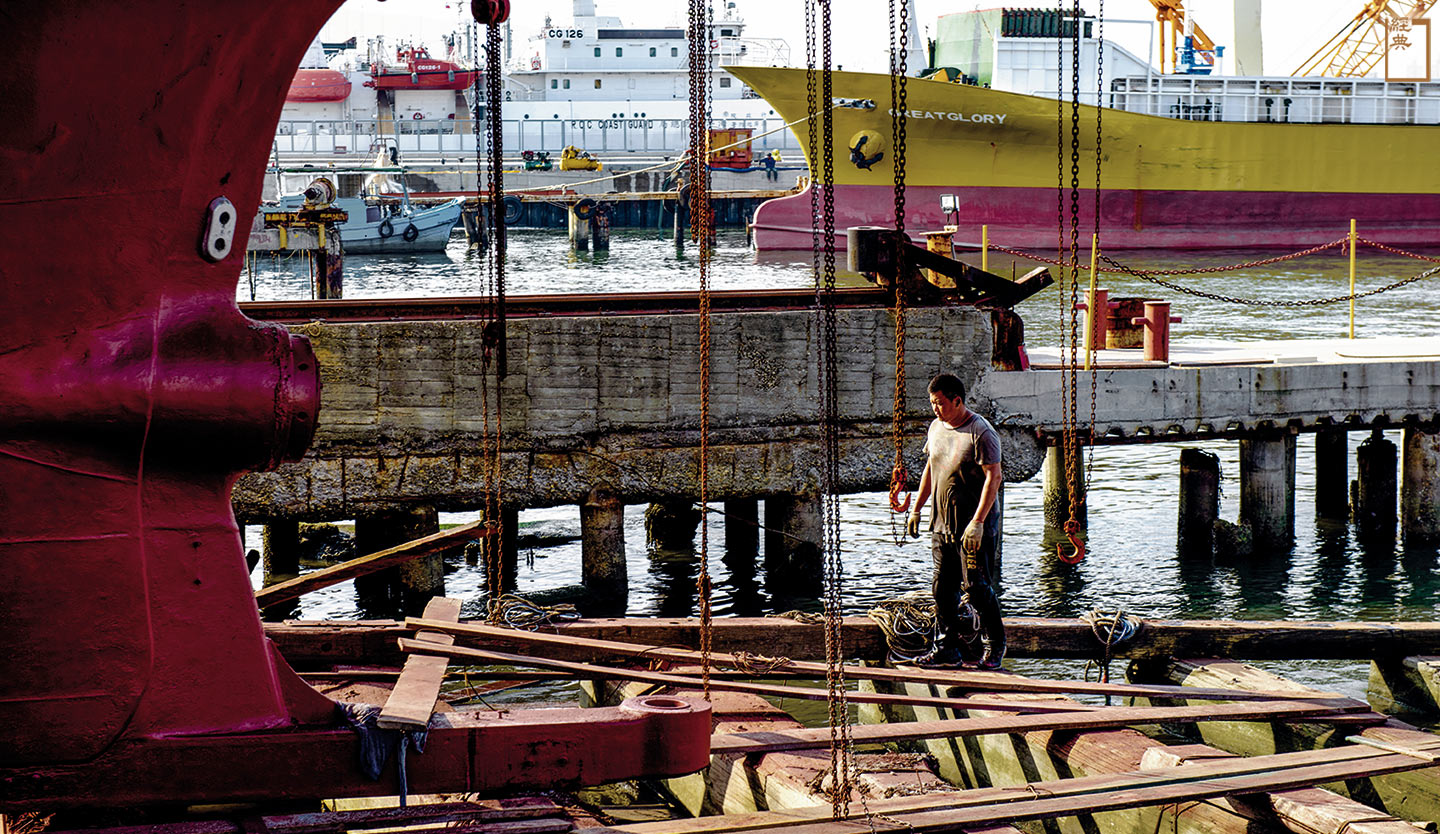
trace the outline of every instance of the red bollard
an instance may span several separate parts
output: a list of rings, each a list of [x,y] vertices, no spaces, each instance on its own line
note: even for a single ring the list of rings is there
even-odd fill
[[[1145,316],[1131,319],[1133,324],[1144,326],[1143,360],[1168,362],[1170,323],[1180,323],[1181,318],[1177,316],[1170,316],[1170,301],[1146,301],[1144,304]]]
[[[1087,323],[1090,334],[1090,344],[1096,352],[1105,349],[1106,345],[1110,310],[1119,305],[1108,302],[1108,288],[1097,288],[1094,292],[1095,307],[1101,312],[1097,314],[1089,311],[1089,304],[1087,299],[1075,303],[1075,309],[1087,311]]]

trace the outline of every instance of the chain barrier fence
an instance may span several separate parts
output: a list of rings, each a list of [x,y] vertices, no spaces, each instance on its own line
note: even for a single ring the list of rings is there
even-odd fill
[[[1314,307],[1353,301],[1386,293],[1440,274],[1440,266],[1363,292],[1300,300],[1277,300],[1248,298],[1210,292],[1168,281],[1166,277],[1227,273],[1285,262],[1337,248],[1344,252],[1348,246],[1349,236],[1292,253],[1224,266],[1195,268],[1190,270],[1148,270],[1130,266],[1103,254],[1097,259],[1113,272],[1120,272],[1155,285],[1180,293],[1219,302],[1248,306],[1287,308]],[[1394,255],[1440,264],[1440,258],[1423,255],[1363,238],[1356,238],[1356,245],[1367,245]],[[1064,267],[1070,266],[1061,260],[991,243],[990,248],[1000,252],[1050,265]],[[1088,270],[1088,265],[1080,264],[1079,269]]]

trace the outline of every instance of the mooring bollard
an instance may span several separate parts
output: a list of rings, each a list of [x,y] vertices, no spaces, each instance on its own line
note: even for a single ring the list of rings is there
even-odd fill
[[[1088,300],[1081,300],[1075,304],[1075,309],[1087,311],[1087,328],[1088,340],[1086,344],[1087,350],[1099,351],[1105,349],[1110,315],[1110,311],[1116,306],[1108,301],[1108,288],[1097,288],[1094,292],[1094,301],[1096,312],[1090,310]]]
[[[1143,317],[1132,318],[1132,323],[1144,327],[1143,360],[1154,361],[1168,362],[1170,324],[1182,322],[1180,316],[1170,316],[1170,302],[1162,301],[1145,301],[1144,305],[1145,313]]]

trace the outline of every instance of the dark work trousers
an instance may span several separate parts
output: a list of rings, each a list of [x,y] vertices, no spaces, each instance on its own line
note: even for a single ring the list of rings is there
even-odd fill
[[[992,656],[1002,656],[1006,643],[1000,605],[992,582],[996,549],[995,525],[987,524],[981,547],[975,554],[963,554],[958,535],[954,541],[943,540],[940,535],[932,535],[933,590],[938,622],[936,645],[943,649],[958,650],[968,656],[975,652],[964,644],[960,609],[962,593],[967,595],[979,618],[981,633]]]

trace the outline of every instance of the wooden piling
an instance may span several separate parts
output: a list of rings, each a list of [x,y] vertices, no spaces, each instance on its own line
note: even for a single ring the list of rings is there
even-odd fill
[[[1406,545],[1428,547],[1440,544],[1440,433],[1408,425],[1403,432],[1402,447],[1400,500],[1402,536]]]
[[[1324,519],[1343,520],[1349,517],[1348,432],[1343,428],[1321,429],[1315,433],[1315,507],[1317,516]]]
[[[610,248],[611,210],[608,204],[597,205],[590,223],[591,227],[592,247],[595,252],[608,252]]]
[[[1087,523],[1088,514],[1085,500],[1084,469],[1082,461],[1076,461],[1071,478],[1064,445],[1058,443],[1047,448],[1042,468],[1043,484],[1043,504],[1046,527],[1061,529],[1070,517],[1071,494],[1077,495],[1076,520],[1084,527]],[[1083,449],[1079,453],[1083,459]]]
[[[1407,656],[1402,658],[1385,657],[1371,661],[1368,683],[1367,698],[1371,706],[1378,711],[1420,724],[1433,725],[1440,719],[1440,656]]]
[[[773,496],[765,498],[765,562],[772,581],[781,577],[818,577],[820,572],[822,525],[822,508],[818,495],[803,494]]]
[[[357,594],[364,600],[370,600],[378,607],[387,601],[392,606],[397,603],[406,612],[421,610],[432,597],[444,595],[444,570],[442,553],[436,552],[354,580]],[[438,515],[434,507],[420,506],[413,509],[356,517],[355,538],[357,552],[373,553],[439,532]]]
[[[324,249],[316,254],[321,263],[317,276],[316,299],[341,299],[343,295],[343,250],[340,234],[334,226],[326,228]]]
[[[693,501],[681,499],[655,502],[647,507],[644,518],[648,545],[669,550],[685,550],[693,548],[695,535],[703,514]]]
[[[573,204],[567,210],[567,217],[569,241],[573,250],[579,252],[588,250],[590,243],[592,220],[579,218],[576,214]]]
[[[269,522],[263,526],[262,540],[264,572],[265,581],[270,582],[272,578],[296,576],[299,572],[299,521],[282,519]]]
[[[744,558],[747,554],[752,560],[758,552],[759,542],[759,529],[758,500],[753,498],[726,500],[723,505],[725,520],[725,546],[728,556],[734,558]]]
[[[1370,541],[1393,539],[1396,533],[1397,451],[1394,443],[1384,437],[1381,427],[1375,427],[1371,436],[1361,443],[1357,451],[1357,478],[1354,488],[1353,517],[1358,537]]]
[[[1294,497],[1296,440],[1293,434],[1286,434],[1241,438],[1240,443],[1240,520],[1249,525],[1257,551],[1288,552],[1293,545],[1295,525]]]
[[[1213,553],[1213,534],[1215,522],[1219,515],[1220,469],[1219,457],[1209,451],[1193,448],[1183,448],[1180,457],[1180,487],[1177,549],[1183,556],[1210,557]]]
[[[606,485],[599,485],[592,489],[585,503],[580,506],[582,553],[582,582],[589,589],[605,593],[624,593],[628,583],[624,531],[624,502]]]

